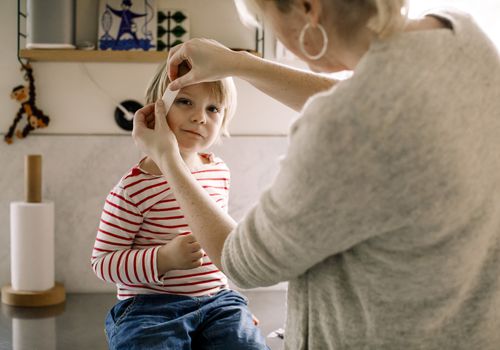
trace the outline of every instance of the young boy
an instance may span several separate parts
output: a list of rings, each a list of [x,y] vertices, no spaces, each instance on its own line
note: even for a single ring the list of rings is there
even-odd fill
[[[268,349],[248,310],[246,298],[235,291],[228,289],[227,278],[209,259],[193,236],[169,185],[154,162],[147,156],[124,175],[107,197],[102,214],[91,260],[93,270],[100,279],[116,284],[119,302],[111,309],[106,318],[106,333],[110,349]],[[191,85],[180,90],[168,112],[167,121],[177,139],[182,157],[196,179],[210,195],[223,209],[227,210],[230,173],[224,162],[210,153],[200,152],[213,144],[223,134],[227,134],[227,126],[234,113],[236,101],[236,91],[232,79],[226,78],[220,81]],[[166,73],[166,63],[159,67],[146,92],[146,103],[153,103],[162,96],[169,82]]]

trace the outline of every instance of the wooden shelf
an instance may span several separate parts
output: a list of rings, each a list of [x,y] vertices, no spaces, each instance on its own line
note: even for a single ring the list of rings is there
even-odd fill
[[[166,51],[104,51],[92,50],[52,49],[20,49],[20,57],[26,59],[33,61],[53,61],[76,62],[122,62],[157,63],[167,58],[168,52]]]
[[[54,49],[20,49],[20,57],[26,59],[33,61],[48,61],[71,62],[118,62],[141,63],[158,63],[166,59],[168,55],[168,51],[104,51],[92,50]],[[244,50],[259,56],[261,54],[252,50]],[[242,49],[234,49],[238,50]]]

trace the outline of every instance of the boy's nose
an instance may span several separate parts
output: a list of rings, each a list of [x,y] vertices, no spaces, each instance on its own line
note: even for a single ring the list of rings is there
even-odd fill
[[[192,122],[197,123],[203,124],[206,123],[206,115],[204,111],[197,111],[192,115],[191,120]]]

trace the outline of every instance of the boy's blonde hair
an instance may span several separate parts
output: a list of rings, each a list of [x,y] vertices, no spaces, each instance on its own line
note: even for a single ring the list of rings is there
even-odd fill
[[[226,78],[209,83],[212,87],[212,93],[220,104],[224,106],[223,119],[221,127],[220,134],[229,138],[228,126],[235,113],[237,102],[237,94],[234,82],[232,78],[228,77]],[[147,104],[153,103],[162,97],[170,81],[167,74],[167,62],[165,61],[159,65],[146,90],[145,98]]]

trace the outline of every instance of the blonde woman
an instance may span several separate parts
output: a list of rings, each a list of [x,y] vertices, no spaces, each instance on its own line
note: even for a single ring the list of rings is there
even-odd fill
[[[256,10],[280,40],[315,72],[331,72],[347,69],[355,71],[352,77],[340,83],[315,74],[296,70],[244,53],[232,51],[210,40],[193,40],[173,49],[169,56],[170,89],[235,75],[302,114],[290,129],[289,148],[275,181],[241,222],[237,224],[214,204],[190,175],[173,141],[160,137],[165,131],[147,129],[148,120],[165,118],[162,109],[139,111],[136,115],[133,135],[138,146],[153,158],[169,181],[192,226],[193,233],[213,262],[241,287],[249,288],[289,281],[285,349],[290,349],[489,350],[500,349],[500,162],[500,67],[498,51],[469,15],[451,10],[433,11],[418,19],[407,19],[404,0],[259,0],[236,3],[240,11]],[[177,66],[187,60],[192,70],[178,79]]]

